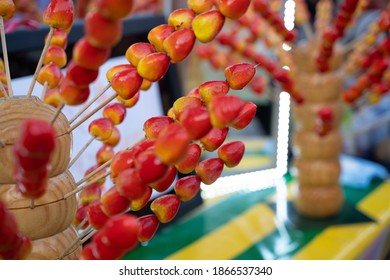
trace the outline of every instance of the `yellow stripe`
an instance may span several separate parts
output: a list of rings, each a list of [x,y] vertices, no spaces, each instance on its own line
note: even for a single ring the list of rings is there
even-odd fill
[[[234,168],[234,172],[238,172],[238,170],[244,170],[251,169],[255,168],[259,170],[272,165],[274,161],[270,156],[246,156],[245,159],[240,162],[240,164],[235,167]]]
[[[369,216],[377,221],[377,223],[363,223],[340,226],[332,226],[327,228],[317,236],[305,247],[294,256],[294,259],[356,259],[368,248],[390,222],[390,183],[386,182],[380,186],[359,203],[357,207],[360,211]]]
[[[257,204],[236,218],[207,235],[167,257],[167,259],[174,260],[227,260],[235,257],[249,248],[255,243],[270,233],[275,229],[274,214],[270,208],[264,204]]]
[[[378,188],[366,198],[359,203],[357,207],[359,210],[363,212],[368,216],[382,223],[388,224],[390,221],[390,182],[385,182]]]

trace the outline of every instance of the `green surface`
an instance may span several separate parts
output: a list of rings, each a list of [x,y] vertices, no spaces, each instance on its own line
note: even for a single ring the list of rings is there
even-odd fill
[[[124,259],[162,259],[173,253],[181,248],[216,229],[226,223],[233,217],[239,215],[274,192],[274,188],[267,189],[253,193],[245,193],[231,197],[217,204],[202,210],[187,218],[177,222],[157,233],[151,241],[146,246],[142,246],[126,255]]]
[[[260,202],[267,202],[271,195],[275,193],[275,187],[265,189],[254,192],[238,193],[229,197],[214,205],[209,207],[202,207],[189,216],[159,231],[151,241],[125,256],[125,259],[163,259],[200,238],[208,234],[229,221],[233,218]],[[354,206],[382,182],[376,179],[368,189],[356,189],[349,187],[344,187],[346,199],[346,204],[339,216],[325,220],[313,220],[299,216],[289,204],[288,219],[283,222],[278,222],[277,229],[237,257],[238,260],[247,259],[288,259],[300,250],[329,225],[334,224],[343,224],[373,221],[368,217],[356,210]],[[287,182],[291,180],[290,174],[286,174],[285,178]],[[273,202],[268,202],[270,208],[274,208]]]

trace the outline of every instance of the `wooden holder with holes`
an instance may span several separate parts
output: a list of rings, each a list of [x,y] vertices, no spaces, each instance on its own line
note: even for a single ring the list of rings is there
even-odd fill
[[[74,189],[76,184],[71,173],[67,171],[55,177],[49,179],[47,191],[41,198],[34,200],[34,208],[30,207],[31,200],[25,197],[17,190],[13,184],[5,185],[0,185],[0,199],[6,203],[7,207],[16,219],[20,231],[34,240],[54,235],[66,229],[72,222],[77,209],[77,201],[75,196],[71,196],[64,201],[63,196]]]
[[[66,249],[71,245],[76,238],[78,238],[78,234],[74,226],[70,226],[63,231],[52,236],[32,241],[32,251],[26,259],[33,260],[57,260]],[[82,247],[80,243],[77,243],[63,258],[63,260],[72,260],[77,259],[80,255]]]
[[[57,109],[44,103],[39,98],[33,97],[18,96],[10,98],[0,98],[0,144],[0,190],[0,198],[15,217],[19,230],[32,239],[32,251],[27,259],[58,259],[66,248],[79,236],[72,224],[77,210],[77,203],[76,196],[71,196],[65,200],[63,196],[76,188],[76,183],[68,168],[72,146],[72,135],[68,132],[69,123],[66,117],[61,113],[53,124],[57,134],[56,139],[56,148],[51,158],[48,185],[46,193],[40,198],[34,200],[34,207],[31,207],[31,200],[23,196],[15,187],[15,181],[12,176],[14,167],[13,146],[20,133],[20,126],[25,119],[36,118],[51,121]],[[78,257],[81,251],[81,245],[77,244],[65,257],[65,259],[74,259]]]
[[[304,96],[305,102],[301,105],[296,105],[292,108],[292,112],[295,131],[292,136],[292,146],[294,158],[292,173],[296,180],[293,193],[293,201],[296,209],[301,215],[319,219],[337,215],[343,206],[344,196],[342,188],[339,184],[339,179],[341,170],[339,156],[343,146],[340,128],[343,112],[343,105],[340,97],[344,81],[342,76],[335,71],[320,73],[315,73],[315,50],[319,50],[314,41],[293,51],[293,60],[296,66],[293,75],[295,83]],[[324,106],[329,106],[333,112],[333,127],[331,131],[322,137],[316,132],[317,112]],[[343,58],[343,50],[337,48],[332,59],[331,66],[333,70],[338,67]]]

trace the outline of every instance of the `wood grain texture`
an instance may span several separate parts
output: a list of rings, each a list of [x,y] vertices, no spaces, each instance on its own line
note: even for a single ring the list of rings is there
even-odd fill
[[[314,132],[302,131],[296,131],[293,136],[293,151],[296,156],[302,159],[311,159],[315,160],[320,159],[329,159],[338,158],[339,154],[342,150],[342,137],[340,131],[334,130],[326,135],[321,137]]]
[[[5,147],[0,146],[0,184],[7,184],[15,182],[12,176],[14,166],[13,151],[13,145],[19,136],[21,123],[25,120],[31,118],[43,119],[50,122],[55,112],[55,108],[44,103],[37,97],[28,98],[24,96],[4,99],[0,99],[0,141],[5,144]],[[67,132],[70,124],[65,116],[61,112],[54,125],[57,135],[57,144],[50,162],[51,168],[49,173],[49,177],[56,176],[64,172],[69,164],[72,146],[72,134]]]
[[[10,212],[15,216],[19,229],[33,240],[39,239],[57,234],[70,226],[73,221],[77,208],[77,201],[76,196],[72,196],[65,200],[63,198],[65,194],[76,188],[76,183],[71,173],[68,171],[60,175],[49,179],[48,188],[46,193],[41,198],[34,200],[35,208],[30,209],[31,200],[23,196],[16,188],[14,184],[0,185],[0,200],[5,202]]]
[[[334,157],[336,158],[323,160],[319,159],[314,159],[306,160],[299,158],[294,159],[293,164],[293,174],[299,184],[311,186],[316,187],[331,185],[335,185],[339,183],[339,179],[341,171],[341,165],[338,157]]]
[[[304,72],[309,73],[313,73],[317,72],[316,61],[317,54],[320,47],[320,40],[311,40],[310,41],[306,41],[298,46],[292,49],[292,61],[294,66],[297,70],[296,71]],[[339,68],[344,61],[345,56],[345,52],[343,48],[340,44],[335,44],[333,51],[333,54],[330,61],[330,70],[334,70]]]
[[[343,77],[340,73],[336,72],[316,73],[311,74],[303,72],[299,72],[294,74],[293,78],[298,90],[302,93],[305,99],[305,102],[312,103],[320,103],[336,101],[340,99],[340,94],[343,88],[344,81]]]
[[[297,129],[301,130],[310,131],[315,131],[318,119],[317,115],[319,110],[323,107],[327,106],[332,109],[333,113],[333,120],[334,118],[333,127],[334,129],[338,129],[340,126],[343,114],[343,103],[340,101],[332,101],[328,102],[306,102],[300,105],[294,106],[292,110],[292,114],[294,119],[294,123]]]
[[[59,233],[52,236],[36,240],[32,242],[32,251],[29,255],[27,259],[30,260],[54,260],[58,259],[61,255],[73,242],[77,237],[78,239],[78,234],[74,227],[70,226],[63,231]],[[77,259],[80,255],[82,248],[81,243],[77,243],[70,252],[65,255],[64,260],[72,260]]]
[[[318,42],[310,42],[308,44],[293,50],[293,59],[296,67],[293,72],[293,77],[297,87],[302,93],[305,99],[303,104],[293,106],[292,113],[295,131],[292,136],[292,148],[294,155],[293,166],[291,170],[296,180],[296,185],[293,194],[293,199],[296,210],[301,214],[313,218],[323,218],[337,215],[344,204],[344,195],[339,183],[341,169],[339,157],[343,147],[343,141],[340,129],[344,109],[341,97],[344,81],[344,77],[338,71],[329,71],[325,73],[316,73],[315,59],[318,48]],[[330,107],[333,112],[332,130],[322,137],[316,131],[319,119],[318,111],[325,106]],[[331,63],[331,70],[337,69],[343,60],[344,55],[342,49],[336,47]]]
[[[319,187],[316,187],[304,185],[296,185],[294,191],[295,195],[294,196],[293,202],[298,211],[303,215],[308,217],[315,218],[323,218],[333,216],[337,214],[340,210],[344,202],[344,196],[343,191],[340,185],[331,185]]]

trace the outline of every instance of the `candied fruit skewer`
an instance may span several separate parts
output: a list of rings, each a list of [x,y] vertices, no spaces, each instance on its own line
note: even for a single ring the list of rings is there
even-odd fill
[[[140,89],[143,79],[138,73],[136,68],[129,64],[126,65],[127,69],[112,69],[107,72],[107,78],[110,83],[110,85],[115,91],[111,96],[93,110],[86,115],[82,118],[76,123],[71,126],[68,132],[71,132],[91,117],[98,111],[107,105],[113,100],[119,96],[125,99],[129,99],[135,96]]]
[[[46,25],[50,27],[49,32],[35,71],[29,88],[27,93],[27,97],[31,96],[39,73],[48,50],[55,31],[56,29],[60,29],[65,31],[69,31],[73,23],[74,17],[74,8],[73,1],[69,0],[52,0],[45,9],[43,13],[43,21]]]
[[[97,234],[94,234],[91,242],[83,248],[81,255],[81,259],[119,259],[128,251],[133,250],[138,244],[138,234],[140,226],[137,217],[131,214],[126,214],[118,216],[110,217]],[[122,238],[117,239],[117,236],[121,236]]]
[[[68,130],[68,133],[72,132],[72,131],[78,127],[86,121],[97,112],[105,106],[112,101],[117,97],[117,93],[114,93],[107,99],[97,107],[89,113],[86,115],[76,123],[71,126]]]
[[[100,180],[105,178],[111,174],[111,171],[108,171],[94,179],[89,182],[88,182],[82,186],[80,186],[72,191],[64,195],[64,199],[66,199],[71,196],[76,194],[86,188],[92,185]]]
[[[6,1],[2,1],[1,7],[0,14],[0,34],[1,38],[2,50],[4,58],[4,63],[7,82],[7,86],[8,92],[4,90],[3,91],[4,87],[1,88],[2,91],[4,96],[7,97],[7,96],[12,97],[13,93],[11,81],[10,71],[8,55],[4,25],[4,20],[6,20],[13,17],[13,16],[15,12],[15,6],[12,0],[8,0]]]
[[[254,73],[256,66],[247,63],[245,64],[238,64],[230,66],[225,69],[225,75],[226,79],[225,83],[227,88],[231,88],[230,87],[238,89],[246,86],[254,75]],[[243,108],[243,104],[239,103],[242,105],[233,107],[237,107],[234,114],[231,112],[228,114],[225,112],[220,112],[211,106],[209,109],[216,112],[212,113],[218,121],[216,122],[223,124],[228,124],[233,121],[234,118],[238,116],[240,109]],[[159,155],[166,154],[163,152],[165,149],[165,145],[164,140],[158,140],[157,150]],[[166,155],[168,157],[162,156],[163,161],[170,164],[175,162],[179,155],[175,155],[172,159],[172,155]],[[175,125],[175,129],[179,132],[183,129],[179,129],[178,124],[171,123],[171,129],[166,128],[166,134],[158,133],[158,135],[169,135]],[[227,104],[237,104],[238,101],[235,96],[230,96],[223,100]],[[185,103],[184,99],[193,98],[191,97],[182,97],[179,101],[175,102],[175,105],[181,103],[183,107]],[[75,190],[64,197],[69,197],[69,196],[78,192],[85,188],[85,185]],[[232,115],[230,119],[226,119],[226,117],[221,117],[221,115],[230,115],[231,113]],[[210,103],[212,104],[219,103],[215,101]],[[83,179],[82,182],[88,179]],[[146,134],[149,132],[146,130]],[[213,113],[217,113],[216,115]],[[159,138],[163,138],[162,136]]]
[[[34,199],[41,197],[46,192],[47,186],[49,163],[53,151],[56,145],[55,140],[55,130],[47,121],[36,119],[32,119],[22,122],[21,133],[17,141],[14,146],[15,168],[13,176],[14,176],[16,183],[16,188],[26,197],[31,198],[31,208],[34,208]]]
[[[31,97],[36,81],[40,70],[42,67],[43,60],[46,53],[48,49],[49,45],[49,41],[50,41],[52,37],[54,32],[54,28],[51,27],[47,37],[48,39],[45,44],[43,49],[35,71],[29,88],[27,93],[27,97]]]
[[[67,74],[65,78],[73,81],[78,86],[87,86],[96,79],[99,68],[109,56],[111,48],[120,40],[122,33],[122,25],[121,20],[131,13],[133,6],[133,0],[117,0],[113,1],[97,0],[95,9],[90,11],[86,14],[85,37],[81,38],[76,45],[73,51],[73,62],[71,66],[67,68]],[[70,119],[71,124],[104,93],[110,87],[109,83],[101,93],[96,96],[78,112],[75,116]],[[83,101],[77,104],[78,105],[85,102]],[[88,78],[79,78],[83,76]],[[75,104],[68,104],[71,105],[77,105]]]
[[[130,79],[136,80],[135,75],[141,79],[140,83],[144,79],[155,82],[161,79],[165,74],[171,62],[173,63],[181,61],[186,57],[187,57],[195,42],[196,36],[196,24],[192,25],[192,20],[196,21],[195,14],[191,9],[179,9],[171,13],[168,18],[168,23],[173,29],[170,35],[165,38],[163,47],[164,52],[159,51],[155,44],[152,44],[156,51],[145,54],[138,60],[134,66],[136,70]],[[224,23],[224,16],[221,14],[221,18],[213,30],[213,34],[206,40],[211,40],[218,34]],[[71,132],[94,114],[98,110],[94,110],[87,115],[72,126],[68,131]],[[112,82],[112,86],[122,98],[123,85],[119,80],[116,86],[114,83],[115,77],[114,75]],[[106,105],[117,96],[113,95],[108,100],[98,107],[99,109]],[[176,48],[177,42],[181,42],[186,51]],[[247,9],[248,4],[243,6],[242,12]],[[152,39],[149,35],[147,40],[152,41]],[[125,70],[115,75],[121,74],[127,70]],[[231,11],[231,7],[226,9]],[[220,13],[218,10],[214,12]],[[185,29],[186,25],[189,29]]]
[[[86,175],[86,176],[76,183],[76,186],[78,186],[80,185],[91,178],[98,173],[111,164],[112,160],[110,160],[100,166],[96,169]]]
[[[103,117],[95,120],[89,125],[89,132],[91,135],[91,137],[80,150],[71,161],[69,164],[68,168],[71,168],[73,165],[81,156],[85,151],[92,143],[95,139],[98,139],[99,141],[103,141],[107,139],[111,136],[113,129],[114,124],[110,118]]]
[[[19,231],[18,226],[14,217],[8,210],[4,202],[0,201],[0,260],[8,260],[25,259],[30,253],[32,249],[31,240],[26,236]]]
[[[107,84],[96,96],[89,101],[70,119],[69,118],[69,123],[71,124],[84,112],[95,102],[111,87],[111,84]]]
[[[307,40],[311,40],[314,36],[313,28],[310,24],[309,19],[309,13],[307,5],[305,1],[303,0],[295,0],[296,12],[296,17],[295,19],[297,24],[302,26],[304,32],[307,38]]]
[[[321,42],[318,53],[315,59],[317,70],[319,72],[325,72],[329,71],[330,65],[330,60],[334,52],[334,48],[336,41],[343,37],[348,24],[355,16],[355,11],[357,7],[359,0],[344,0],[340,5],[340,7],[335,16],[333,23],[333,25],[326,30],[324,32],[321,36]]]

